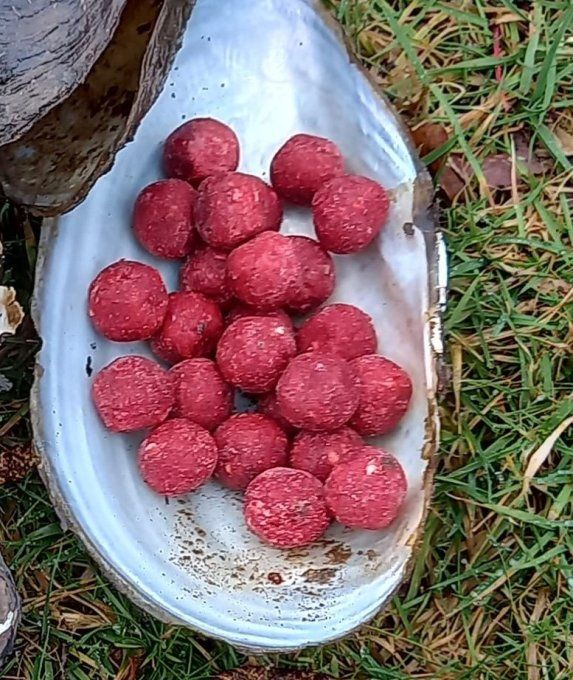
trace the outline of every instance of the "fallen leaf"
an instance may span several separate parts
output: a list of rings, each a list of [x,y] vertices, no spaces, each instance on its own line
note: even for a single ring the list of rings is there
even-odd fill
[[[513,135],[513,139],[516,156],[528,169],[534,175],[542,174],[546,169],[545,165],[539,157],[537,152],[530,149],[530,141],[522,131],[518,131]]]
[[[448,134],[444,126],[439,123],[425,122],[412,130],[412,137],[415,145],[419,153],[422,157],[442,147],[448,140]],[[447,156],[445,153],[441,157],[430,163],[429,167],[433,174],[436,174],[444,164]]]
[[[554,446],[557,441],[569,426],[573,425],[573,415],[560,423],[538,448],[530,455],[524,475],[522,493],[527,493],[531,481],[550,454]]]
[[[0,286],[0,336],[3,334],[14,334],[22,321],[24,316],[22,308],[16,300],[16,294],[13,288],[4,286]]]
[[[440,174],[440,187],[451,202],[463,190],[473,175],[473,171],[462,154],[451,154],[448,160],[447,165]]]
[[[482,170],[487,184],[490,188],[501,189],[509,189],[512,184],[512,162],[510,157],[506,154],[494,154],[486,158],[482,164]]]
[[[554,134],[563,153],[567,156],[573,156],[573,134],[561,127],[556,127],[554,130]]]

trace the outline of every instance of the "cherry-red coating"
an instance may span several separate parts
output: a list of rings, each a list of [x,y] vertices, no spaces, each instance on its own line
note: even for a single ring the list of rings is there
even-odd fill
[[[209,430],[213,430],[230,417],[233,408],[234,392],[232,388],[223,378],[218,368],[214,362],[206,358],[195,358],[182,361],[171,368],[170,373],[174,377],[175,387],[175,415],[186,418]]]
[[[273,419],[284,430],[287,435],[291,435],[297,430],[293,426],[282,414],[280,410],[275,392],[269,392],[268,394],[262,395],[257,404],[257,411]]]
[[[220,309],[216,303],[200,293],[194,292],[178,292],[169,294],[169,302],[163,325],[159,333],[152,344],[152,348],[157,355],[173,363],[173,359],[181,360],[187,358],[206,356],[212,353],[220,337],[224,327],[223,317]]]
[[[377,530],[389,526],[396,518],[407,494],[407,481],[403,468],[393,455],[383,450],[364,445],[361,451],[357,452],[351,459],[334,467],[325,484],[325,491],[328,507],[338,521],[351,528]]]
[[[168,417],[175,403],[175,388],[172,376],[156,363],[146,358],[134,355],[117,358],[98,372],[92,384],[92,397],[97,411],[106,427],[115,432],[130,432],[158,425]]]
[[[216,356],[217,363],[225,380],[247,393],[260,394],[272,390],[289,361],[296,353],[296,343],[292,327],[285,324],[275,317],[270,316],[264,317],[242,317],[226,328],[218,344]]]
[[[252,175],[236,172],[216,177],[210,177],[201,184],[195,210],[196,227],[202,239],[215,249],[230,250],[259,234],[268,230],[275,231],[279,229],[282,218],[282,205],[272,188],[259,178]]]
[[[291,296],[287,304],[287,308],[296,313],[305,313],[319,306],[332,294],[335,284],[335,266],[331,257],[316,240],[303,236],[289,236],[290,240],[300,264],[300,271],[298,279],[292,290]]]
[[[349,360],[362,355],[376,352],[377,344],[376,332],[371,317],[360,309],[352,305],[340,303],[325,306],[304,322],[297,334],[297,344],[300,352],[319,351],[336,354],[345,359]]]
[[[230,287],[237,298],[249,306],[262,310],[272,310],[282,307],[291,300],[301,273],[301,263],[296,255],[290,238],[274,232],[264,232],[232,251],[227,259],[227,274]]]
[[[133,230],[138,241],[147,251],[156,256],[169,259],[182,259],[191,251],[194,244],[194,209],[197,193],[188,183],[177,179],[159,180],[145,187],[138,196],[135,203],[133,215]]]
[[[216,465],[218,456],[216,443],[208,431],[195,423],[183,418],[174,418],[155,428],[141,444],[138,453],[138,464],[143,479],[155,492],[167,496],[174,496],[192,492],[205,483],[212,475]]]
[[[229,287],[226,274],[227,260],[227,252],[218,251],[208,246],[203,246],[190,255],[183,266],[180,273],[180,286],[182,291],[196,291],[212,299],[220,305],[227,306],[234,297]]]
[[[220,121],[210,118],[196,118],[181,125],[169,135],[165,143],[163,151],[163,163],[168,176],[181,179],[197,187],[205,178],[236,170],[239,160],[239,142],[232,129]]]
[[[333,142],[325,138],[307,134],[296,134],[284,143],[272,159],[270,169],[271,182],[276,192],[283,198],[294,203],[305,205],[310,205],[315,192],[327,181],[344,173],[344,162],[341,152]]]
[[[88,295],[88,314],[96,330],[108,339],[121,342],[144,340],[154,335],[162,325],[168,306],[168,297],[165,285],[158,271],[150,266],[134,261],[120,260],[103,269],[91,283]]]
[[[290,454],[290,465],[294,468],[305,470],[323,482],[327,479],[333,468],[337,465],[351,459],[353,455],[363,447],[363,441],[359,434],[347,426],[333,432],[301,432],[295,437]]]
[[[215,475],[220,482],[231,489],[245,489],[258,474],[270,468],[286,465],[288,457],[288,441],[286,435],[275,421],[261,414],[253,413],[240,413],[232,416],[217,428],[214,435],[219,451],[219,457]]]
[[[279,548],[291,548],[304,546],[312,543],[322,536],[330,524],[329,512],[325,501],[323,487],[320,481],[305,471],[281,467],[275,467],[260,474],[248,485],[245,497],[244,513],[248,528],[263,541]]]
[[[389,210],[389,200],[387,192],[377,182],[365,177],[354,175],[345,175],[340,177],[336,177],[323,184],[315,194],[312,202],[313,220],[318,240],[325,249],[338,254],[355,253],[367,247],[381,231],[387,221]]]
[[[413,388],[411,379],[404,369],[392,361],[382,356],[375,354],[370,354],[353,359],[350,363],[357,376],[359,393],[359,402],[358,407],[349,423],[362,435],[382,435],[394,429],[399,423],[407,411],[411,400]]]
[[[300,355],[292,359],[278,381],[276,392],[279,409],[285,418],[294,426],[311,431],[332,431],[340,428],[348,422],[357,408],[359,396],[354,373],[346,361],[337,356],[316,352]]]

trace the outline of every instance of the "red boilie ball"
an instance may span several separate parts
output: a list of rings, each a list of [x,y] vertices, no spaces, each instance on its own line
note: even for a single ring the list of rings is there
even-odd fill
[[[252,480],[262,472],[270,468],[285,465],[288,457],[288,441],[286,435],[275,421],[263,415],[255,413],[240,413],[234,415],[218,427],[214,435],[219,451],[219,457],[215,475],[221,483],[232,489],[245,489]]]
[[[337,303],[325,306],[308,319],[299,330],[297,337],[297,344],[300,352],[318,351],[335,354],[347,360],[366,354],[375,353],[377,346],[376,332],[371,317],[361,310],[353,305]]]
[[[304,236],[291,236],[289,238],[295,254],[300,264],[300,270],[298,278],[291,292],[291,296],[287,304],[288,309],[296,313],[305,313],[321,304],[332,294],[335,284],[335,269],[333,260],[317,241]]]
[[[313,220],[318,240],[325,249],[338,254],[355,253],[367,247],[381,231],[387,220],[389,211],[389,200],[386,191],[376,182],[365,177],[353,175],[345,175],[340,177],[336,177],[323,184],[315,194],[312,202]]]
[[[223,306],[227,306],[234,297],[229,287],[226,274],[227,258],[227,253],[206,246],[197,250],[189,256],[180,273],[180,286],[183,291],[195,291],[203,294]]]
[[[335,466],[326,482],[325,487],[326,501],[334,517],[343,524],[352,528],[378,530],[389,526],[395,519],[406,496],[407,484],[405,473],[399,462],[388,452],[368,446],[365,446],[348,461]]]
[[[171,363],[187,358],[206,356],[213,352],[224,327],[222,314],[217,304],[200,293],[194,292],[177,292],[169,294],[169,302],[164,322],[159,333],[152,343],[152,348],[160,358],[164,359]]]
[[[400,366],[388,359],[376,354],[360,356],[349,363],[357,375],[359,395],[359,402],[358,407],[351,420],[351,424],[361,435],[382,435],[394,429],[406,413],[412,397],[412,382],[409,376]]]
[[[197,423],[208,430],[213,430],[230,417],[233,408],[234,392],[232,388],[223,378],[218,368],[214,362],[206,358],[195,358],[182,361],[171,368],[170,372],[174,379],[175,387],[175,414]]]
[[[207,244],[217,249],[230,250],[260,233],[270,230],[275,232],[279,229],[282,216],[282,207],[278,198],[272,188],[259,178],[252,175],[235,172],[207,179],[201,184],[195,210],[196,226],[200,236]]]
[[[245,304],[261,310],[272,310],[284,306],[292,297],[301,273],[301,263],[296,255],[290,238],[274,232],[268,232],[259,235],[231,252],[227,262],[227,273],[229,284],[235,296]]]
[[[245,497],[244,514],[247,525],[252,532],[265,542],[279,548],[291,548],[305,546],[319,539],[329,526],[330,519],[325,500],[323,486],[320,481],[305,471],[281,467],[275,467],[260,474],[248,485]]]
[[[291,360],[278,382],[276,391],[279,409],[285,418],[296,427],[312,431],[332,431],[340,428],[348,422],[357,408],[359,396],[356,384],[356,377],[346,361],[337,356],[316,352],[300,355]]]
[[[224,332],[217,347],[216,360],[223,376],[231,384],[248,393],[259,394],[267,392],[274,388],[278,379],[290,360],[296,353],[296,343],[291,324],[288,326],[275,317],[265,316],[240,318],[231,324]]]
[[[216,465],[218,456],[216,443],[208,431],[197,424],[182,418],[175,418],[164,423],[152,431],[140,446],[138,453],[138,464],[143,479],[155,492],[167,496],[174,496],[192,492],[206,482],[212,475]]]
[[[223,123],[211,118],[196,118],[185,123],[172,132],[166,140],[163,151],[163,160],[165,169],[169,177],[181,179],[197,187],[205,178],[236,170],[239,159],[239,142],[233,130]]]
[[[124,356],[113,361],[97,373],[92,385],[92,397],[96,408],[105,426],[115,432],[130,432],[158,425],[168,417],[175,403],[175,386],[171,375],[154,362],[141,356]]]
[[[111,340],[122,342],[148,339],[156,333],[162,325],[168,306],[168,297],[165,285],[158,271],[147,265],[135,261],[121,260],[103,269],[91,283],[88,296],[88,314],[94,326],[102,335]]]
[[[298,204],[309,205],[317,190],[327,181],[342,174],[344,170],[344,163],[341,152],[333,142],[324,138],[307,134],[297,134],[290,138],[277,152],[271,161],[270,172],[272,185],[278,194],[284,199]]]
[[[159,257],[170,259],[182,259],[191,251],[194,243],[194,209],[197,193],[188,183],[177,179],[167,179],[158,181],[145,187],[136,199],[133,216],[133,230],[138,241],[148,252]]]
[[[290,454],[290,465],[294,468],[305,470],[324,483],[335,466],[351,459],[353,455],[363,447],[363,441],[359,434],[347,426],[333,432],[300,432],[295,438]]]

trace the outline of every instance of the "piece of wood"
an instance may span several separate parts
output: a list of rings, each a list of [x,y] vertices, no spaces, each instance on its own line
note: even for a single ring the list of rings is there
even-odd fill
[[[126,0],[90,0],[89,2],[74,0],[0,0],[0,145],[15,140],[51,109],[61,101],[84,80],[95,62],[108,44],[117,26]]]
[[[21,613],[21,606],[20,599],[16,591],[12,577],[1,556],[0,557],[0,666],[9,654],[11,653],[17,628]]]

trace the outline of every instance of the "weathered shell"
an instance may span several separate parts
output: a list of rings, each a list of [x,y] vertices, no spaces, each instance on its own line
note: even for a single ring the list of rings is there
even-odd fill
[[[109,42],[119,21],[126,0],[92,0],[86,3],[75,0],[34,0],[0,0],[0,145],[15,140],[53,107],[65,98],[79,83],[83,82],[93,65]]]
[[[86,80],[77,87],[40,119],[17,140],[0,147],[0,185],[7,196],[38,214],[51,216],[67,211],[83,198],[100,175],[109,169],[117,152],[130,138],[141,118],[146,112],[163,84],[170,63],[179,44],[182,30],[194,4],[189,0],[128,0],[112,40],[93,66]],[[74,47],[66,44],[58,47],[70,57],[74,57]],[[77,7],[100,7],[101,2],[76,3]],[[80,64],[84,58],[82,52],[76,52],[75,57]],[[99,26],[101,21],[92,18],[92,26]],[[71,3],[67,2],[50,3],[53,7]],[[20,92],[21,99],[27,98]]]
[[[33,400],[35,441],[43,456],[45,477],[60,515],[80,536],[110,579],[144,608],[164,620],[183,624],[241,647],[257,650],[291,650],[340,638],[374,616],[385,605],[408,574],[417,541],[421,538],[432,485],[432,471],[438,436],[436,400],[437,366],[441,346],[439,310],[444,294],[444,262],[431,214],[432,185],[416,159],[408,137],[392,110],[351,59],[340,36],[312,0],[198,0],[163,92],[143,119],[132,142],[118,154],[110,173],[100,178],[81,205],[45,229],[37,280],[35,318],[43,342]],[[267,178],[272,153],[292,134],[303,131],[330,137],[342,148],[350,170],[377,178],[393,192],[390,223],[374,246],[359,255],[336,258],[338,283],[332,299],[357,304],[373,316],[380,338],[380,351],[405,367],[413,379],[415,393],[411,409],[399,429],[378,441],[399,457],[409,478],[409,493],[401,517],[385,532],[350,531],[334,525],[321,542],[305,550],[279,551],[263,545],[244,528],[240,495],[212,483],[193,495],[167,503],[147,489],[138,474],[134,455],[141,436],[117,436],[104,430],[90,402],[90,373],[122,353],[150,353],[143,345],[119,346],[96,335],[85,312],[85,293],[91,279],[104,266],[120,257],[134,258],[158,265],[171,287],[177,284],[176,266],[153,259],[138,246],[130,231],[130,214],[136,194],[147,183],[161,177],[161,146],[169,132],[184,120],[205,115],[220,118],[235,128],[243,148],[240,169]],[[313,234],[309,211],[289,207],[283,228],[286,233]]]

